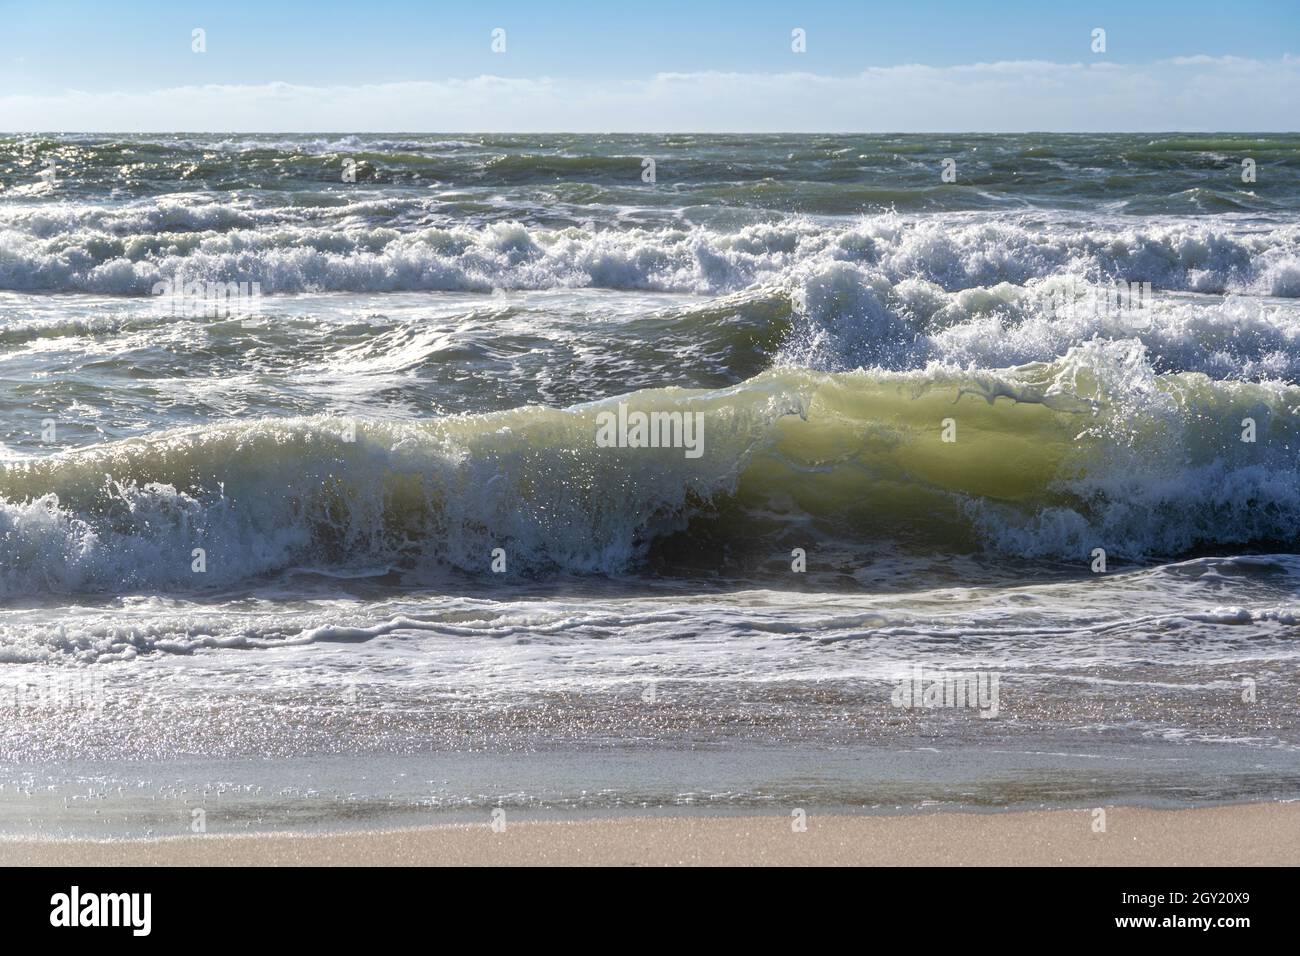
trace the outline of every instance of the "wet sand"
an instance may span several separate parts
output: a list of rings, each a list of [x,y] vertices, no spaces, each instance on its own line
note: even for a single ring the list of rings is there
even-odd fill
[[[319,834],[209,835],[136,841],[40,840],[12,839],[0,841],[0,865],[202,865],[221,866],[294,865],[869,865],[1041,866],[1062,865],[1293,865],[1300,856],[1300,803],[1273,803],[1168,811],[1126,807],[1105,808],[1104,825],[1094,810],[974,813],[943,813],[884,816],[808,813],[804,832],[796,832],[794,818],[778,816],[698,816],[510,822],[499,833],[488,824],[435,826],[397,830]]]

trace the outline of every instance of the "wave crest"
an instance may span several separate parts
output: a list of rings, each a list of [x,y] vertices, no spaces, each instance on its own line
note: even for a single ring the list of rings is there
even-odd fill
[[[0,472],[0,590],[6,598],[37,591],[114,590],[224,584],[293,567],[418,569],[436,564],[487,573],[494,547],[505,549],[512,572],[618,573],[645,560],[682,530],[726,553],[808,546],[813,539],[862,543],[889,539],[1077,562],[1098,546],[1117,556],[1172,555],[1220,544],[1294,540],[1300,523],[1300,476],[1294,459],[1300,391],[1282,386],[1216,382],[1197,374],[1157,375],[1136,341],[1080,346],[1060,360],[997,373],[963,373],[940,367],[905,373],[772,371],[722,391],[652,390],[563,410],[541,408],[413,422],[356,421],[356,441],[346,441],[348,421],[319,418],[275,420],[185,430],[46,459],[6,464]],[[677,448],[601,448],[595,442],[597,415],[622,401],[631,409],[702,412],[705,454],[694,460]],[[205,548],[207,569],[201,578],[191,570],[193,548]],[[1241,441],[1246,418],[1254,420],[1255,442]],[[955,422],[955,442],[941,440],[946,418]]]

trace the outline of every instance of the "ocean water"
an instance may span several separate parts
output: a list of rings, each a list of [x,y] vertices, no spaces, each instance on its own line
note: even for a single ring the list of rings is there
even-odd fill
[[[190,832],[198,808],[210,832],[531,814],[768,809],[1175,805],[1300,797],[1300,137],[1239,135],[829,136],[175,136],[0,138],[0,833],[155,835]],[[961,680],[982,693],[971,706],[925,705],[924,687]],[[616,428],[641,413],[669,422],[660,448]]]

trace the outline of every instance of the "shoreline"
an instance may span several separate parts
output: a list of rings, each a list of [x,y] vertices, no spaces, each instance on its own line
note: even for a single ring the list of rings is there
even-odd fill
[[[6,838],[0,841],[0,866],[519,865],[647,865],[1092,866],[1292,866],[1300,856],[1300,806],[1299,802],[1246,804],[1174,810],[1122,806],[1091,810],[919,813],[887,816],[808,812],[805,831],[795,833],[791,816],[634,816],[602,819],[508,822],[500,833],[487,823],[434,825],[414,828],[306,834],[208,835],[113,841]]]

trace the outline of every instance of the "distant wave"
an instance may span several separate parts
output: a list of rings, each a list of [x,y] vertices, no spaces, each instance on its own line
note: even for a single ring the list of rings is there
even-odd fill
[[[341,170],[346,159],[365,167],[356,183],[422,191],[450,189],[463,195],[484,188],[478,199],[545,207],[572,197],[581,204],[657,205],[746,207],[819,215],[849,215],[887,211],[1022,210],[1028,206],[1150,215],[1200,215],[1237,212],[1289,215],[1296,209],[1298,160],[1295,135],[1185,137],[1176,135],[891,136],[801,135],[689,136],[603,135],[425,135],[97,136],[71,134],[56,136],[0,136],[0,197],[30,195],[42,160],[54,157],[64,174],[61,197],[110,196],[115,201],[178,193],[272,196],[285,191],[342,197]],[[640,175],[645,158],[658,162],[657,185],[647,188]],[[1246,156],[1258,163],[1258,181],[1243,182],[1240,163]],[[937,172],[948,158],[959,164],[956,182],[944,183]]]
[[[123,207],[77,206],[0,208],[0,290],[145,295],[160,281],[260,282],[264,294],[322,291],[366,292],[594,288],[721,294],[790,279],[835,262],[850,263],[889,283],[920,279],[950,291],[1066,275],[1092,281],[1150,282],[1156,290],[1300,297],[1300,226],[1235,226],[1222,221],[1128,222],[1102,219],[1082,227],[1039,218],[950,216],[943,219],[878,216],[834,226],[802,218],[729,230],[698,228],[625,229],[545,228],[515,222],[402,229],[365,225],[366,206],[261,209],[176,199]]]

